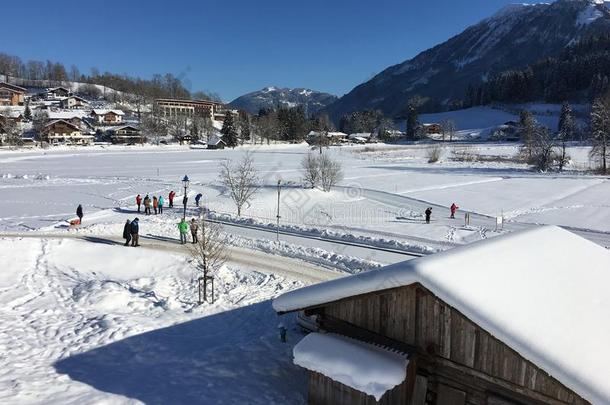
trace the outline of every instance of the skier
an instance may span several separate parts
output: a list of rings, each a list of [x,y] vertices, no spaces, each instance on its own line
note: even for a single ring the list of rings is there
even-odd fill
[[[200,199],[202,198],[202,194],[200,193],[198,193],[195,197],[195,202],[197,207],[199,207]]]
[[[131,242],[131,246],[135,247],[140,246],[139,243],[139,218],[136,217],[131,223],[131,230],[130,228],[132,238]]]
[[[159,214],[162,214],[163,212],[164,199],[163,196],[159,196],[158,200],[158,204]]]
[[[126,241],[124,245],[125,246],[129,246],[129,244],[132,238],[131,237],[131,224],[130,220],[127,219],[125,224],[124,227],[123,233],[123,237]]]
[[[76,215],[78,216],[79,220],[79,224],[82,224],[83,212],[82,206],[83,205],[79,204],[76,211]]]
[[[145,209],[145,215],[150,215],[151,212],[150,207],[151,201],[150,203],[150,198],[147,194],[143,200]]]
[[[140,194],[139,193],[136,197],[137,210],[139,214],[141,212],[141,208],[142,198]]]
[[[173,208],[173,201],[176,194],[172,189],[169,194],[168,196],[169,200],[169,208]]]
[[[198,241],[198,234],[197,236],[198,229],[198,225],[195,219],[193,218],[192,217],[190,224],[190,228],[192,239],[192,244],[196,244]]]
[[[425,212],[426,223],[429,225],[432,212],[432,208],[430,207],[428,207]]]
[[[450,218],[455,219],[455,214],[457,210],[459,207],[454,203],[453,202],[450,208],[450,212],[451,212]]]
[[[156,196],[153,196],[152,204],[153,206],[155,216],[156,215],[157,215],[158,204],[158,200]]]
[[[188,225],[184,218],[183,218],[178,225],[178,227],[180,235],[180,240],[181,244],[186,244],[187,242],[187,237]]]

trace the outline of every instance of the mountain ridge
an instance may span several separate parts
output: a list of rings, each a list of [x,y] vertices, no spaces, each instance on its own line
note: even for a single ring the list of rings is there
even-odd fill
[[[573,42],[591,35],[610,32],[610,11],[607,7],[609,3],[590,0],[559,0],[551,4],[511,5],[505,6],[492,15],[467,28],[462,32],[404,62],[388,67],[368,81],[357,86],[348,93],[323,110],[335,120],[348,113],[370,109],[379,109],[387,116],[396,118],[404,115],[408,101],[415,96],[419,96],[421,110],[434,112],[457,107],[463,101],[468,85],[479,85],[493,75],[508,69],[522,68],[543,58],[556,55]]]

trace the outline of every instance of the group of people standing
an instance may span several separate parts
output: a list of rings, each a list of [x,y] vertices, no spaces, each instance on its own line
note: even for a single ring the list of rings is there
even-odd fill
[[[141,206],[144,205],[144,211],[145,215],[151,215],[151,205],[155,215],[163,213],[163,208],[165,204],[165,200],[163,196],[153,196],[152,200],[148,194],[142,199],[141,195],[139,193],[136,197],[136,202],[138,213],[142,212],[141,211]],[[175,192],[171,191],[168,196],[169,202],[169,208],[173,207],[173,200],[175,196]]]
[[[140,246],[139,243],[139,218],[136,217],[134,220],[130,221],[131,220],[126,220],[124,227],[123,233],[123,237],[126,241],[124,246],[129,246],[130,242],[132,247],[136,247]]]
[[[427,224],[429,224],[431,220],[432,211],[432,207],[428,207],[425,211],[425,220]],[[450,207],[450,217],[451,219],[455,219],[455,215],[456,211],[460,208],[455,204],[457,203],[453,203]]]
[[[192,240],[192,244],[198,243],[198,224],[194,217],[188,224],[185,219],[186,218],[182,218],[182,220],[178,224],[178,228],[180,235],[180,240],[181,244],[187,244],[187,234],[190,228]]]

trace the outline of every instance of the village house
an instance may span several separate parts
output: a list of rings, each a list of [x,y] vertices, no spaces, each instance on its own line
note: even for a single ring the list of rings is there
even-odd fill
[[[48,89],[40,95],[43,98],[47,100],[61,100],[72,95],[71,91],[69,89],[59,86],[61,87],[50,88]]]
[[[184,116],[191,117],[195,116],[202,117],[208,117],[213,120],[224,120],[225,114],[225,109],[224,104],[217,102],[205,100],[191,100],[169,99],[157,99],[155,102],[157,108],[165,116]]]
[[[94,118],[95,122],[99,125],[113,125],[120,124],[124,115],[123,111],[115,109],[113,110],[97,109],[93,109],[91,113],[91,117]]]
[[[60,101],[60,106],[63,108],[68,109],[79,108],[88,107],[90,103],[86,100],[78,96],[68,96]]]
[[[600,404],[610,404],[610,345],[610,328],[607,321],[610,317],[610,251],[562,228],[546,226],[503,235],[435,254],[288,292],[273,300],[273,307],[280,314],[297,311],[315,322],[317,332],[310,333],[293,347],[294,363],[309,370],[309,404],[394,404],[433,405]]]
[[[122,144],[128,144],[143,143],[147,140],[142,134],[139,128],[131,125],[125,125],[113,129],[111,139],[113,143]]]
[[[373,138],[371,133],[353,133],[348,136],[348,140],[354,143],[363,144],[372,142]]]
[[[442,127],[440,124],[436,123],[423,123],[422,126],[424,134],[429,135],[437,134],[441,134],[442,132]]]
[[[342,132],[335,132],[331,131],[326,133],[326,140],[323,141],[323,144],[334,145],[342,143],[347,141],[348,135]],[[308,144],[313,145],[319,145],[321,136],[323,136],[321,131],[310,131],[307,135],[305,140]]]
[[[25,97],[27,90],[21,87],[9,84],[4,82],[0,82],[0,106],[13,106],[24,105]]]
[[[94,139],[94,135],[83,133],[83,130],[77,125],[67,120],[60,119],[62,120],[54,120],[48,123],[44,128],[42,136],[43,140],[53,145],[65,144],[90,145]]]

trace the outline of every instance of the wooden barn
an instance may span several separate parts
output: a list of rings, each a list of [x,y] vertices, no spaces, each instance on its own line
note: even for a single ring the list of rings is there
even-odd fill
[[[606,320],[610,317],[610,251],[558,227],[542,227],[493,238],[433,255],[288,292],[274,300],[273,306],[280,314],[297,311],[315,320],[319,331],[307,335],[294,347],[294,362],[309,371],[309,404],[375,404],[454,405],[473,404],[500,405],[523,404],[610,404],[610,328]]]
[[[11,106],[24,105],[24,101],[27,90],[21,87],[9,84],[4,82],[0,82],[0,106]]]

